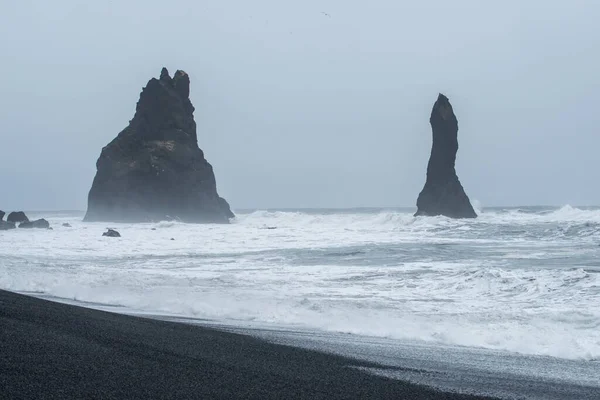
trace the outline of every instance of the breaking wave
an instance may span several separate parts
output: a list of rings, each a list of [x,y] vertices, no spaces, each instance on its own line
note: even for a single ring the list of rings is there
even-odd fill
[[[600,210],[565,206],[561,208],[483,209],[476,220],[452,220],[442,217],[413,217],[409,210],[313,212],[261,211],[240,213],[232,225],[197,225],[172,222],[133,225],[116,224],[123,238],[113,241],[102,237],[103,224],[84,224],[72,216],[47,217],[55,227],[54,231],[1,232],[0,288],[41,294],[83,302],[122,307],[131,312],[159,313],[239,323],[270,324],[391,338],[487,348],[573,359],[600,360]],[[61,222],[70,222],[73,228],[61,228]]]

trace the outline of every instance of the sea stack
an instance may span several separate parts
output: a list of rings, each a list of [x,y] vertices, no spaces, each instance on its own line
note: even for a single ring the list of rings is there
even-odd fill
[[[88,208],[84,221],[143,222],[171,219],[196,223],[228,223],[234,216],[226,200],[218,196],[212,165],[207,162],[197,142],[196,124],[193,116],[194,108],[189,98],[190,90],[190,79],[186,73],[178,70],[171,79],[166,68],[162,68],[160,79],[152,78],[142,90],[134,116],[127,127],[103,149],[96,164],[97,170],[88,198]]]
[[[477,216],[456,174],[455,167],[456,154],[458,150],[458,122],[448,98],[440,93],[433,107],[430,119],[433,136],[433,141],[431,153],[427,169],[426,183],[417,200],[417,211],[415,216],[436,216],[441,215],[453,218],[473,218]]]

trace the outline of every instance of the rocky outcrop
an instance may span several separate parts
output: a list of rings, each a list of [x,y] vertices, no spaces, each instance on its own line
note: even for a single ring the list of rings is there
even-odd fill
[[[102,236],[109,237],[121,237],[120,233],[118,231],[111,229],[107,229],[107,232],[104,232]]]
[[[0,210],[0,221],[2,221],[4,217],[5,213],[4,211]]]
[[[0,230],[4,230],[15,229],[18,223],[18,228],[28,228],[51,229],[48,221],[42,218],[34,221],[30,221],[23,211],[16,212],[12,212],[7,216],[7,221],[3,221],[2,219],[5,214],[4,212],[0,211]]]
[[[97,170],[88,198],[88,208],[84,221],[141,222],[175,219],[187,222],[210,223],[226,223],[234,216],[227,202],[218,195],[212,166],[207,161],[197,143],[196,123],[193,116],[194,108],[189,98],[190,80],[185,72],[177,71],[172,78],[164,67],[158,79],[152,78],[143,90],[138,101],[135,115],[126,128],[103,149],[96,164]]]
[[[12,222],[8,222],[6,221],[0,220],[0,231],[8,230],[17,228],[16,227],[16,224]]]
[[[19,228],[30,228],[45,229],[49,229],[50,225],[48,221],[42,218],[34,221],[26,221],[19,224]]]
[[[28,222],[29,220],[25,213],[21,211],[17,212],[12,212],[8,215],[7,220],[9,222],[15,223]]]
[[[440,93],[438,98],[433,107],[430,119],[433,135],[433,141],[431,153],[427,169],[427,176],[425,186],[418,196],[416,216],[434,216],[441,215],[453,218],[473,218],[477,216],[456,174],[455,167],[456,154],[458,150],[458,122],[448,98]]]

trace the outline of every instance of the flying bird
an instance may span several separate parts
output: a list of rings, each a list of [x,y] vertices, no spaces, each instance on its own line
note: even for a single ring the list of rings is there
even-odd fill
[[[322,14],[330,18],[331,18],[330,14],[329,14],[325,12],[321,12]]]

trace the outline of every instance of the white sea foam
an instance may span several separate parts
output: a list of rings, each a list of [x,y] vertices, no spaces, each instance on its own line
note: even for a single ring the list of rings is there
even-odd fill
[[[415,218],[411,213],[398,211],[305,213],[260,211],[239,215],[232,225],[197,225],[168,222],[135,225],[84,223],[75,215],[47,216],[55,230],[18,230],[0,233],[0,288],[18,291],[36,292],[73,300],[122,306],[143,311],[230,321],[277,324],[391,338],[482,347],[576,359],[600,359],[600,247],[600,211],[566,207],[556,210],[483,210],[477,220],[451,220],[443,217]],[[102,231],[109,225],[122,233],[121,239],[101,237]],[[73,228],[62,227],[61,222],[70,222]]]

